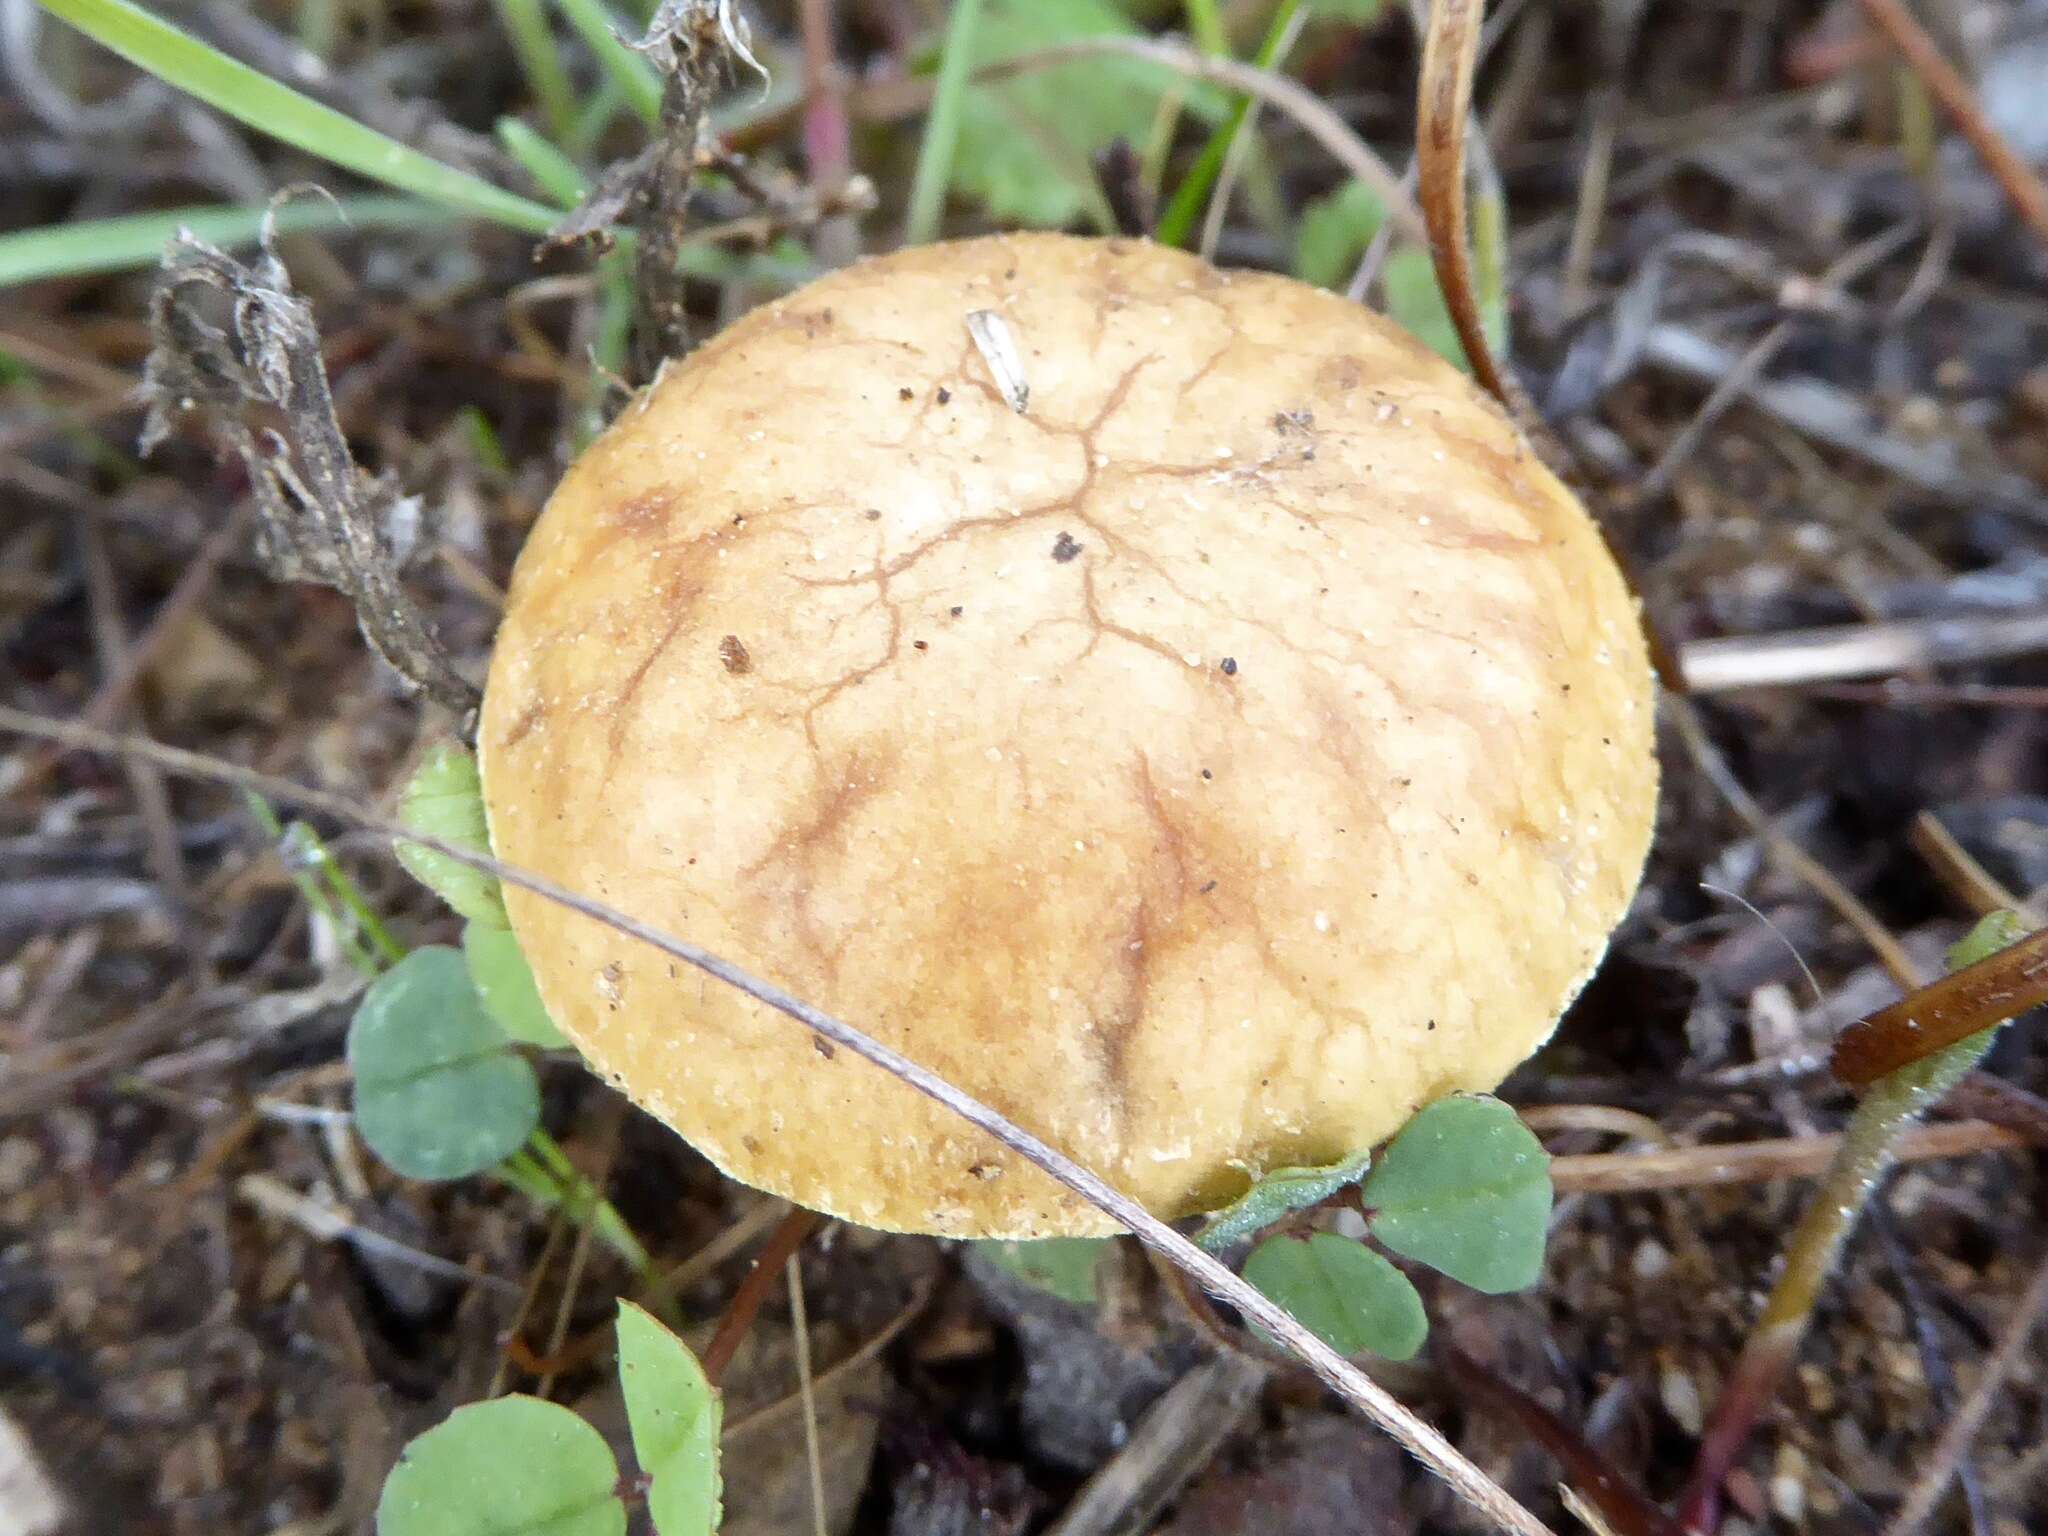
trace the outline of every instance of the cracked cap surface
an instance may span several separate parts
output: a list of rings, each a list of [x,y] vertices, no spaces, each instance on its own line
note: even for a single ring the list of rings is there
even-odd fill
[[[1655,807],[1651,677],[1633,601],[1588,518],[1467,379],[1389,323],[1331,294],[1137,242],[1020,234],[908,250],[837,273],[751,314],[661,376],[567,474],[520,557],[486,692],[479,746],[496,853],[701,944],[869,1031],[1034,1131],[1167,1218],[1222,1204],[1267,1167],[1328,1162],[1391,1135],[1416,1107],[1449,1091],[1489,1088],[1538,1045],[1596,963],[1638,880]],[[508,888],[508,908],[550,1011],[596,1067],[735,1178],[871,1227],[980,1237],[1103,1233],[1107,1219],[978,1132],[849,1053],[826,1054],[801,1026],[589,920]],[[1011,409],[965,321],[981,309],[1003,317],[1030,390],[1026,412]]]

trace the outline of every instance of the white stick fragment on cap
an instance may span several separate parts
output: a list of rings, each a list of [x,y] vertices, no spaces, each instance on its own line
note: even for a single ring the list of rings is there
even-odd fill
[[[968,330],[1005,401],[1019,414],[1025,414],[1030,393],[1021,358],[1008,325],[1002,316],[993,310],[982,309],[969,312],[966,317]]]

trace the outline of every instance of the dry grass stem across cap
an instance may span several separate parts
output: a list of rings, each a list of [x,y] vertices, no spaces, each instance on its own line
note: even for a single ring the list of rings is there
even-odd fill
[[[1541,1042],[1597,961],[1639,878],[1655,806],[1651,678],[1634,603],[1585,513],[1466,378],[1389,323],[1322,291],[1139,243],[1029,234],[915,248],[843,270],[754,313],[663,374],[566,476],[522,553],[486,691],[479,750],[497,854],[679,932],[864,1026],[1171,1219],[1227,1201],[1267,1168],[1331,1161],[1383,1138],[1432,1097],[1491,1086]],[[621,935],[515,889],[507,903],[552,1014],[599,1068],[736,1178],[868,1226],[962,1236],[1032,1237],[1109,1231],[1109,1218],[907,1087]]]

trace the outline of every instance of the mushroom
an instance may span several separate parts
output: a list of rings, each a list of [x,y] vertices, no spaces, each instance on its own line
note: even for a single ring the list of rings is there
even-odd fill
[[[1139,242],[1026,234],[912,248],[839,271],[750,314],[658,378],[565,476],[520,557],[484,698],[479,753],[498,856],[673,930],[860,1025],[1039,1135],[1168,1219],[1225,1204],[1268,1168],[1327,1163],[1374,1144],[1439,1095],[1491,1087],[1541,1043],[1595,966],[1639,879],[1655,811],[1651,674],[1634,601],[1592,522],[1486,397],[1396,326],[1326,292]],[[552,1015],[598,1069],[736,1179],[870,1227],[976,1238],[1103,1234],[1105,1216],[919,1094],[747,999],[598,924],[513,889],[509,913]]]

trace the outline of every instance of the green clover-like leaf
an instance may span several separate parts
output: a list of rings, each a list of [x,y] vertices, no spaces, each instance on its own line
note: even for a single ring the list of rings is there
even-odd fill
[[[719,1453],[722,1400],[690,1350],[642,1308],[622,1299],[617,1326],[620,1377],[635,1454],[642,1470],[651,1477],[647,1506],[658,1536],[707,1536],[718,1528],[721,1512]]]
[[[1387,314],[1437,354],[1462,367],[1466,365],[1464,351],[1437,278],[1429,251],[1421,246],[1403,245],[1390,252],[1381,273]],[[1497,332],[1487,315],[1489,338]]]
[[[1080,58],[1027,72],[976,78],[965,93],[951,178],[955,189],[982,202],[999,220],[1056,229],[1085,214],[1106,222],[1108,209],[1090,166],[1090,157],[1118,138],[1143,145],[1164,94],[1181,91],[1190,114],[1213,123],[1225,113],[1225,96],[1211,85],[1187,83],[1152,61],[1107,55]],[[1050,47],[1093,37],[1135,35],[1138,28],[1113,0],[985,0],[974,35],[973,61],[978,70]]]
[[[1428,1323],[1423,1304],[1413,1285],[1391,1262],[1356,1240],[1320,1231],[1304,1239],[1290,1234],[1270,1238],[1252,1251],[1243,1268],[1243,1278],[1340,1353],[1350,1355],[1366,1350],[1389,1360],[1412,1359],[1427,1336]]]
[[[346,1053],[355,1078],[355,1123],[375,1154],[400,1174],[421,1179],[454,1179],[498,1164],[524,1144],[539,1120],[539,1090],[533,1069],[483,1007],[461,953],[443,945],[415,950],[369,986],[351,1022]]]
[[[1031,1241],[984,1241],[976,1245],[980,1252],[1011,1275],[1066,1301],[1089,1306],[1096,1301],[1095,1272],[1110,1243],[1110,1239],[1054,1238]]]
[[[529,964],[513,930],[471,920],[464,928],[463,953],[469,974],[485,1010],[511,1039],[551,1050],[572,1044],[555,1024],[542,1001]]]
[[[411,1441],[386,1479],[376,1513],[377,1536],[623,1536],[627,1512],[617,1495],[618,1467],[600,1432],[560,1405],[525,1396],[507,1396],[458,1408],[445,1421]]]
[[[405,788],[399,818],[408,829],[484,855],[491,852],[479,772],[475,758],[459,744],[451,741],[437,744],[427,754]],[[420,844],[398,842],[394,849],[403,867],[463,917],[499,928],[509,925],[497,877]]]
[[[1385,218],[1385,204],[1374,188],[1354,179],[1331,192],[1306,202],[1297,229],[1293,266],[1294,276],[1318,286],[1342,290]]]
[[[1437,1101],[1419,1112],[1383,1151],[1363,1190],[1373,1236],[1389,1248],[1485,1293],[1495,1294],[1527,1288],[1540,1274],[1552,1194],[1548,1155],[1510,1107],[1489,1096],[1457,1096]]]
[[[1385,220],[1385,205],[1373,189],[1355,180],[1306,204],[1297,231],[1293,265],[1294,275],[1319,286],[1342,290]],[[1400,244],[1388,252],[1379,272],[1387,314],[1432,350],[1456,364],[1465,366],[1464,352],[1441,291],[1428,250],[1420,245]],[[1483,328],[1497,346],[1506,333],[1506,315],[1489,293],[1480,294]]]
[[[1252,1235],[1293,1212],[1312,1206],[1363,1177],[1372,1163],[1369,1149],[1330,1165],[1310,1167],[1287,1167],[1270,1170],[1242,1197],[1212,1215],[1207,1225],[1195,1236],[1198,1245],[1215,1253]]]

